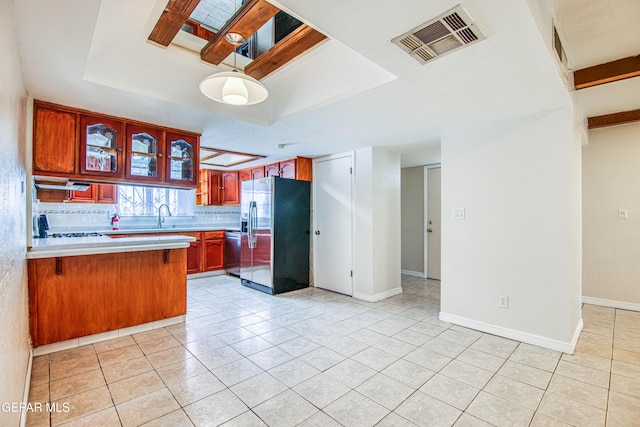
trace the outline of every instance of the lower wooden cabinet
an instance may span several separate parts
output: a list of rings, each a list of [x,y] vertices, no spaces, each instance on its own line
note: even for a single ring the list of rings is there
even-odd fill
[[[187,274],[197,273],[201,271],[202,255],[201,257],[202,249],[202,241],[198,240],[194,242],[191,242],[189,248],[187,248]]]
[[[159,250],[36,259],[28,260],[29,308],[31,334],[34,347],[56,342],[104,332],[186,314],[186,249]]]
[[[224,238],[220,239],[210,240],[205,240],[204,255],[204,262],[203,271],[209,271],[218,270],[224,268]]]

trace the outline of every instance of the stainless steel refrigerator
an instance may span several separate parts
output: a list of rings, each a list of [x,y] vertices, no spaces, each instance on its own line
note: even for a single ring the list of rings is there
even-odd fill
[[[254,180],[243,181],[241,189],[241,207],[242,227],[240,261],[240,277],[243,285],[271,294],[275,294],[309,287],[310,214],[310,182],[272,177]]]

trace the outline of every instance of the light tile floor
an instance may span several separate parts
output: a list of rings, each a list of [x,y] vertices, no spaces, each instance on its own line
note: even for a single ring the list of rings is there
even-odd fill
[[[640,313],[587,305],[583,307],[584,330],[573,356],[455,326],[438,320],[440,284],[432,281],[403,276],[404,293],[374,304],[313,288],[272,297],[241,286],[237,280],[226,275],[189,280],[187,323],[34,358],[30,401],[68,404],[70,412],[31,412],[27,425],[137,426],[202,426],[206,425],[247,426],[475,426],[627,426],[640,425]]]

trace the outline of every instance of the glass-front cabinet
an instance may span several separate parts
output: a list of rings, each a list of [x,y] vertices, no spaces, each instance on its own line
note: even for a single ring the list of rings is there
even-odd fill
[[[166,138],[167,158],[165,182],[169,182],[195,185],[197,184],[198,154],[197,137],[188,135],[166,132]]]
[[[80,115],[80,169],[82,174],[96,175],[119,178],[124,177],[124,170],[123,141],[124,135],[122,122],[106,118],[86,115]]]
[[[127,164],[126,177],[141,181],[160,182],[164,180],[164,166],[163,133],[161,129],[147,126],[131,125],[127,125]]]

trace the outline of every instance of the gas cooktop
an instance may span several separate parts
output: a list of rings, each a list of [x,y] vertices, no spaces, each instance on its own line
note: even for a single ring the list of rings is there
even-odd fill
[[[82,232],[77,232],[75,233],[53,233],[48,235],[48,237],[54,238],[71,237],[96,237],[103,236],[103,234],[96,232],[88,232],[90,233]]]

